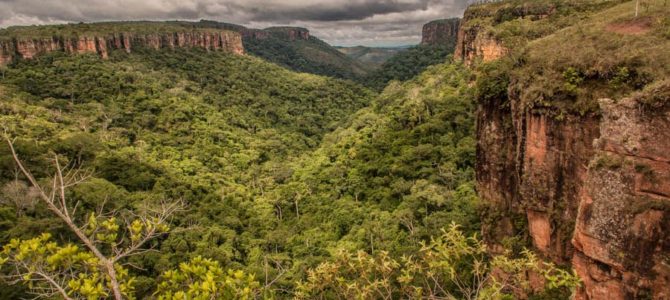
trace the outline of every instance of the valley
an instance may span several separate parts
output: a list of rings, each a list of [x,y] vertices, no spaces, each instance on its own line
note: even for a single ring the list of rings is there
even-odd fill
[[[37,296],[53,299],[670,299],[670,157],[670,7],[662,0],[645,0],[642,11],[632,0],[503,0],[470,4],[461,18],[434,20],[423,25],[420,45],[387,48],[331,46],[304,27],[283,26],[258,29],[218,21],[110,22],[0,28],[0,126],[4,135],[0,155],[0,299],[20,299]]]

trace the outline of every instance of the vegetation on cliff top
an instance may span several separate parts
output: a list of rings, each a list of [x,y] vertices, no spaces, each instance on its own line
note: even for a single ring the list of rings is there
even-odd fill
[[[220,31],[220,29],[210,28],[194,25],[198,23],[180,22],[159,22],[137,21],[135,22],[111,22],[67,24],[42,26],[16,26],[0,29],[0,39],[23,38],[50,38],[56,36],[68,37],[87,36],[95,36],[124,33],[144,34],[161,33],[187,32],[198,31],[205,32]]]
[[[598,112],[597,98],[619,98],[629,96],[655,82],[667,78],[670,72],[670,58],[666,53],[670,52],[670,23],[667,16],[667,5],[663,0],[647,1],[639,16],[635,18],[635,2],[612,0],[597,1],[508,1],[471,7],[466,13],[468,28],[476,28],[480,34],[491,36],[512,52],[499,67],[507,66],[505,73],[510,74],[512,92],[525,107],[543,111],[559,119],[568,114],[585,115]]]

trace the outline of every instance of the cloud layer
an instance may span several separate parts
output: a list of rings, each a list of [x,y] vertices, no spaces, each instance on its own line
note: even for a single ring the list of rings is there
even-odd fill
[[[301,26],[309,28],[313,34],[335,45],[401,45],[418,43],[422,24],[435,19],[461,16],[469,0],[0,0],[0,27],[20,25],[121,20],[191,20],[208,19],[239,24],[256,28],[279,25]]]

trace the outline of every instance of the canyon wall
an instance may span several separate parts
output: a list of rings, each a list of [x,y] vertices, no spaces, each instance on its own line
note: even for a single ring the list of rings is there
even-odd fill
[[[477,158],[476,175],[478,192],[486,206],[483,216],[483,235],[492,253],[498,253],[515,241],[524,240],[546,259],[562,265],[571,265],[583,281],[583,286],[578,289],[577,299],[670,299],[670,106],[646,110],[641,103],[631,98],[599,100],[600,112],[586,115],[569,115],[558,118],[547,115],[546,111],[522,106],[520,86],[512,78],[505,97],[479,102],[477,114]],[[499,59],[509,52],[502,44],[476,25],[468,26],[466,18],[460,32],[455,56],[469,65]],[[670,83],[657,92],[664,95],[670,94]]]
[[[422,31],[422,38],[421,45],[452,45],[456,41],[459,29],[460,22],[460,18],[453,18],[451,19],[435,20],[424,25]]]
[[[491,61],[503,57],[508,51],[490,34],[481,32],[480,28],[476,26],[470,27],[461,26],[457,35],[457,42],[454,57],[464,61],[468,65],[472,64],[475,60],[480,59],[484,61]]]
[[[580,299],[670,299],[670,107],[646,112],[633,98],[617,99],[600,99],[602,116],[600,120],[600,137],[592,142],[595,152],[592,158],[580,192],[579,212],[572,242],[576,249],[572,264],[584,282],[584,288],[581,292]]]
[[[254,37],[262,39],[267,38],[269,34],[273,35],[273,36],[291,41],[306,40],[310,40],[310,33],[308,29],[300,27],[271,27],[260,30],[254,30],[257,32],[261,32],[260,36],[257,33]]]
[[[0,64],[6,64],[18,58],[25,59],[30,59],[40,54],[56,51],[75,54],[90,53],[97,53],[103,58],[107,58],[109,51],[119,49],[130,53],[134,48],[143,47],[154,49],[169,48],[201,48],[214,51],[224,51],[236,54],[243,54],[244,50],[240,33],[229,31],[192,31],[190,32],[160,33],[142,34],[122,33],[94,36],[85,36],[69,37],[57,36],[46,38],[18,37],[9,39],[0,40]]]

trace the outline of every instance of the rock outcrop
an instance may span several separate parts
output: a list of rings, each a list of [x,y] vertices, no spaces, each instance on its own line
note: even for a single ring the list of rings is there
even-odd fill
[[[500,253],[504,239],[520,235],[528,235],[535,249],[546,258],[561,264],[571,263],[584,283],[579,299],[670,299],[670,110],[645,114],[632,99],[601,100],[602,117],[573,117],[558,121],[539,112],[526,111],[515,105],[518,101],[512,91],[509,110],[500,102],[481,103],[478,112],[477,186],[481,198],[490,206],[488,215],[494,215],[493,226],[484,226],[483,233],[493,253]]]
[[[289,40],[289,41],[308,40],[310,39],[310,33],[308,29],[300,27],[270,27],[262,30],[262,31],[273,35],[277,37]]]
[[[635,100],[627,98],[616,101],[609,99],[600,100],[602,115],[600,123],[600,137],[593,142],[595,150],[580,196],[579,212],[572,242],[576,249],[572,263],[585,284],[585,288],[582,292],[581,299],[670,299],[670,217],[670,129],[670,109],[646,113]]]
[[[448,19],[436,20],[428,23],[423,26],[422,33],[422,38],[421,45],[453,45],[454,42],[456,42],[460,24],[461,19],[457,18]]]
[[[477,114],[477,155],[476,176],[478,193],[487,206],[483,219],[483,235],[492,253],[500,253],[510,241],[527,240],[544,258],[559,264],[571,264],[583,282],[576,299],[604,300],[615,299],[670,299],[670,104],[670,84],[662,85],[651,98],[667,101],[664,106],[647,109],[639,101],[629,98],[599,100],[599,111],[587,114],[568,114],[557,117],[548,114],[546,108],[534,108],[522,99],[523,85],[512,78],[505,97],[479,102]],[[467,13],[461,28],[455,56],[469,64],[501,58],[509,52],[499,40],[476,24],[468,24]],[[541,19],[547,15],[534,15]]]
[[[488,33],[482,33],[478,27],[465,28],[461,27],[458,33],[456,51],[455,49],[454,57],[464,61],[468,65],[477,59],[480,59],[485,62],[498,59],[504,56],[509,51],[494,37]]]
[[[185,31],[186,32],[138,34],[127,32],[103,35],[81,36],[72,37],[56,36],[45,38],[34,38],[27,36],[23,36],[0,40],[0,64],[6,64],[18,58],[25,59],[31,59],[38,55],[55,51],[61,51],[72,54],[97,53],[103,58],[108,58],[109,51],[120,49],[130,53],[134,48],[143,47],[154,49],[169,48],[201,48],[214,51],[224,51],[236,54],[243,54],[244,50],[240,33],[229,31]]]

